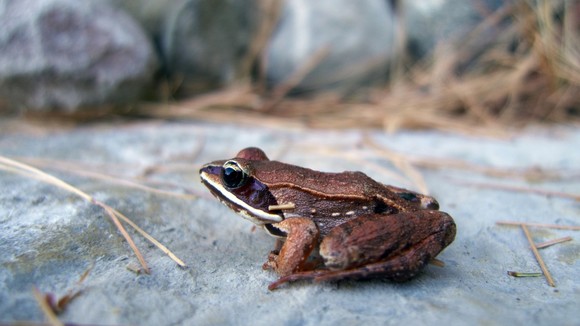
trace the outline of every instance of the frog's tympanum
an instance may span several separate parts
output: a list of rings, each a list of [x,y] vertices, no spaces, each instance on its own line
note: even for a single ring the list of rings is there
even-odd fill
[[[284,241],[279,249],[272,251],[263,267],[277,272],[281,277],[268,288],[273,289],[286,282],[304,279],[319,281],[339,280],[348,278],[361,279],[379,277],[400,281],[408,280],[414,276],[454,240],[457,229],[453,220],[448,214],[438,210],[439,204],[434,198],[396,187],[384,185],[359,172],[327,173],[269,160],[263,151],[257,148],[246,148],[238,153],[235,158],[208,163],[200,169],[201,181],[219,200],[241,216],[264,228],[268,232]]]

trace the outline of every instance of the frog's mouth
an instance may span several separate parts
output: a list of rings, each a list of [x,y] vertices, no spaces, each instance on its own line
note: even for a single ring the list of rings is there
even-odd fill
[[[277,214],[267,212],[251,206],[236,196],[213,178],[217,177],[213,174],[205,172],[202,168],[200,175],[202,183],[209,189],[211,193],[225,205],[244,218],[260,226],[267,224],[281,222],[284,218]]]

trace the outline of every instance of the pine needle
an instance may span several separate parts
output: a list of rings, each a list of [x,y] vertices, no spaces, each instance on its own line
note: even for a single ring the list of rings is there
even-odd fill
[[[36,168],[26,164],[1,156],[0,157],[0,169],[10,172],[15,173],[34,178],[46,183],[51,184],[74,194],[91,203],[103,208],[131,247],[146,273],[150,271],[142,255],[130,236],[122,225],[119,220],[120,219],[127,223],[148,240],[158,247],[180,266],[185,267],[183,261],[176,256],[164,246],[139,227],[127,217],[108,205],[97,200],[91,196],[66,182]]]
[[[557,244],[569,241],[570,241],[573,239],[569,236],[565,236],[567,237],[564,237],[548,241],[543,242],[538,244],[536,244],[536,248],[540,249],[544,248]]]
[[[551,287],[555,287],[556,286],[553,279],[536,247],[535,243],[534,242],[526,225],[522,223],[521,227],[524,232],[536,259],[541,268],[546,280]]]
[[[529,243],[531,249],[549,285],[555,288],[555,284],[553,279],[547,268],[547,267],[539,253],[538,249],[559,243],[572,240],[572,237],[565,237],[537,244],[533,240],[527,226],[546,228],[570,230],[580,230],[580,226],[574,226],[550,224],[524,222],[506,221],[498,221],[495,223],[499,225],[516,226],[521,227]],[[508,272],[508,275],[519,277],[534,276],[536,275],[525,275],[526,273],[520,273],[523,275],[513,275],[509,273],[518,273],[516,272]]]
[[[500,184],[484,183],[480,183],[460,181],[453,181],[460,185],[470,186],[480,188],[487,188],[492,189],[509,191],[522,192],[534,194],[539,195],[559,197],[572,199],[576,201],[580,201],[580,195],[558,191],[554,191],[542,189],[528,187],[516,186]]]
[[[509,271],[506,273],[510,276],[517,277],[542,277],[543,275],[542,273],[532,272],[523,272]]]
[[[580,226],[566,225],[551,224],[541,223],[528,222],[506,221],[497,221],[496,224],[500,225],[515,226],[519,226],[524,225],[530,227],[549,228],[553,229],[574,230],[580,230]]]
[[[150,270],[144,258],[139,250],[133,241],[131,237],[126,231],[122,224],[120,223],[117,213],[113,208],[93,199],[93,203],[103,208],[106,212],[111,218],[115,225],[121,233],[128,243],[131,248],[134,252],[141,265],[146,273],[149,274]]]
[[[64,325],[58,318],[46,300],[45,296],[35,287],[33,287],[32,292],[33,290],[33,294],[43,313],[48,320],[49,324],[53,326],[64,326]]]
[[[179,193],[177,192],[154,188],[131,180],[123,179],[115,175],[109,175],[98,172],[90,171],[85,167],[77,165],[73,163],[54,160],[20,158],[17,160],[22,161],[38,166],[50,167],[52,169],[56,169],[77,175],[112,183],[157,194],[175,197],[188,200],[195,199],[199,196],[196,195]]]

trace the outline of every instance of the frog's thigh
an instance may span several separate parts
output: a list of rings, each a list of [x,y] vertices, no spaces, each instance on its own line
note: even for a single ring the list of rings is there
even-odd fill
[[[279,275],[283,276],[288,275],[301,270],[310,254],[317,243],[319,232],[315,223],[309,218],[296,217],[287,219],[279,223],[274,224],[275,227],[287,233],[287,237],[282,247],[276,260],[274,268]]]
[[[427,260],[434,257],[453,240],[455,233],[455,225],[451,217],[444,212],[423,210],[413,212],[388,215],[365,215],[337,226],[322,240],[320,247],[320,253],[324,260],[327,267],[332,270],[343,270],[389,260],[416,260],[421,259],[420,255],[424,255]],[[406,264],[410,265],[411,261]]]
[[[427,243],[423,243],[402,253],[398,256],[384,261],[381,261],[346,270],[342,270],[330,271],[319,273],[313,277],[303,277],[306,278],[312,278],[316,281],[331,281],[345,279],[357,279],[384,278],[396,281],[405,281],[417,275],[429,262],[435,256],[431,254],[431,245]]]

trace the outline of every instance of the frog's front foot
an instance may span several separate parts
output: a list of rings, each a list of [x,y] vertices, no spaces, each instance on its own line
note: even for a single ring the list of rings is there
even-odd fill
[[[263,270],[272,270],[276,271],[278,267],[277,261],[279,254],[279,250],[273,250],[269,253],[268,258],[268,259],[262,266]]]

